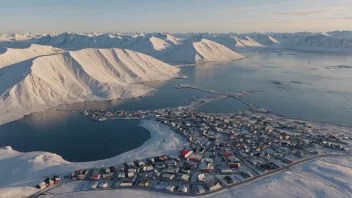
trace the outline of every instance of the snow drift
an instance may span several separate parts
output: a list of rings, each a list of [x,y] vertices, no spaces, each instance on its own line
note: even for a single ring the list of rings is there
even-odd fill
[[[180,69],[171,66],[147,55],[128,50],[114,49],[83,49],[85,50],[67,52],[60,54],[40,57],[9,66],[0,70],[3,73],[0,79],[0,123],[2,123],[18,118],[26,114],[62,104],[84,101],[95,101],[129,97],[134,97],[144,95],[152,89],[135,83],[150,81],[165,80],[172,78]]]

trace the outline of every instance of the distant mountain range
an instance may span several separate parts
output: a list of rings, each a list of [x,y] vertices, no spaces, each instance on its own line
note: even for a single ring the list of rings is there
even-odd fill
[[[36,33],[14,34],[15,33],[0,34],[0,46],[4,47],[21,48],[27,48],[32,44],[47,45],[68,50],[75,50],[87,48],[116,48],[129,49],[147,54],[151,54],[159,52],[171,47],[187,42],[195,38],[201,38],[213,41],[226,47],[233,50],[237,48],[258,47],[299,49],[319,51],[352,51],[352,31],[334,31],[336,32],[318,33],[305,32],[291,33],[250,33],[246,34],[228,33],[188,33],[180,34],[150,33],[146,34],[140,33],[107,33],[103,34],[93,33],[49,33],[51,34]]]

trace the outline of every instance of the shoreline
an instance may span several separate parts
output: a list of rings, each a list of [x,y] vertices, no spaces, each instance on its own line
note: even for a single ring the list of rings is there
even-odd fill
[[[38,152],[18,152],[14,150],[9,146],[0,148],[0,162],[5,162],[0,164],[0,176],[7,177],[8,181],[0,181],[0,188],[31,186],[35,186],[42,178],[44,176],[55,174],[65,175],[75,170],[96,167],[101,167],[121,164],[125,162],[142,158],[165,154],[177,153],[180,149],[189,144],[189,142],[181,135],[173,132],[168,126],[161,124],[153,120],[144,120],[138,125],[150,131],[151,137],[140,146],[134,149],[111,158],[101,160],[86,162],[70,162],[65,160],[60,156],[53,153],[37,151]]]

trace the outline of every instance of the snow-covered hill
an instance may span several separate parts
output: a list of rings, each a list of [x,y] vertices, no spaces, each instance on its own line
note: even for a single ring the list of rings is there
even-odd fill
[[[276,39],[272,37],[268,34],[256,33],[250,33],[252,34],[248,34],[242,35],[248,37],[260,44],[266,46],[276,46],[280,43]]]
[[[264,47],[264,46],[253,39],[247,36],[240,37],[227,34],[222,34],[224,35],[211,35],[206,38],[217,43],[218,43],[230,49],[231,49],[235,50],[239,48],[254,47]]]
[[[216,62],[231,61],[241,59],[245,57],[241,55],[222,45],[212,41],[202,38],[196,37],[198,38],[192,37],[187,40],[182,44],[164,51],[154,56],[161,60],[165,62],[176,64],[191,64],[205,62]]]
[[[52,46],[46,46],[36,45],[32,44],[29,48],[21,49],[22,50],[10,48],[5,48],[4,53],[0,54],[0,68],[13,64],[30,59],[36,57],[45,55],[56,54],[64,52],[64,50],[56,48],[50,47]]]
[[[328,34],[322,33],[319,33],[315,34],[281,34],[274,36],[279,40],[281,49],[282,48],[299,49],[311,50],[322,51],[352,51],[352,39],[340,38],[335,37]]]
[[[135,83],[159,80],[166,80],[171,78],[180,70],[147,55],[128,50],[114,49],[85,49],[83,50],[66,52],[60,54],[40,57],[8,66],[0,70],[1,74],[0,83],[0,123],[2,123],[18,118],[26,114],[62,104],[83,101],[89,101],[106,100],[127,97],[134,97],[143,95],[152,89]]]

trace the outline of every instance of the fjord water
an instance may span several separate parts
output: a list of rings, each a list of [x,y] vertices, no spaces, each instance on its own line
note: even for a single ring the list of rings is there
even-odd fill
[[[144,97],[100,102],[88,102],[65,105],[42,112],[29,115],[20,120],[0,126],[0,146],[10,145],[16,150],[24,152],[33,151],[46,151],[59,154],[65,159],[71,161],[88,161],[108,158],[138,147],[150,137],[150,132],[138,126],[138,120],[114,120],[102,122],[95,122],[79,114],[55,110],[116,109],[132,110],[143,109],[154,109],[179,106],[196,96],[211,96],[213,95],[195,90],[176,89],[172,87],[178,84],[195,84],[201,88],[215,90],[221,92],[233,92],[247,90],[264,90],[262,92],[244,96],[247,101],[272,111],[273,113],[304,120],[325,121],[337,124],[352,125],[352,68],[326,68],[331,66],[346,65],[352,65],[352,55],[346,53],[281,51],[277,50],[267,51],[252,51],[244,53],[248,58],[243,60],[223,64],[211,63],[182,67],[181,73],[188,75],[188,79],[175,79],[168,81],[145,83],[157,90]],[[199,107],[199,111],[213,113],[227,113],[248,108],[243,103],[231,98],[226,98]]]

